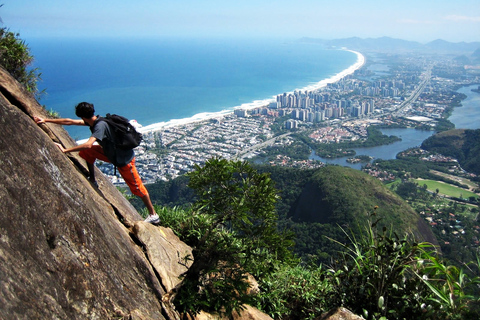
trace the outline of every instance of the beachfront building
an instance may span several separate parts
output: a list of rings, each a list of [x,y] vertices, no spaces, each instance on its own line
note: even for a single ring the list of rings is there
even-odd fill
[[[248,113],[246,109],[235,109],[234,111],[234,115],[236,115],[238,117],[247,117],[248,115]]]

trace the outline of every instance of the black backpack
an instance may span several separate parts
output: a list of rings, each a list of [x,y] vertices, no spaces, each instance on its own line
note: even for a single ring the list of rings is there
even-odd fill
[[[140,145],[142,139],[142,134],[137,131],[133,125],[129,123],[129,120],[124,117],[115,114],[111,114],[107,113],[105,117],[98,117],[98,121],[105,121],[109,126],[113,135],[115,146],[121,149],[127,150],[132,149]]]

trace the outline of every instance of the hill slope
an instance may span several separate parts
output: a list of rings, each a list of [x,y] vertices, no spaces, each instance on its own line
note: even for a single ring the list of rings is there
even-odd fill
[[[331,250],[337,250],[324,237],[329,237],[341,241],[345,241],[345,236],[338,226],[358,232],[364,229],[368,220],[381,219],[380,225],[391,229],[401,236],[407,233],[413,235],[417,240],[428,241],[437,245],[437,240],[430,228],[418,214],[402,199],[387,188],[378,180],[362,172],[350,168],[335,166],[328,166],[317,171],[305,185],[301,193],[291,208],[290,215],[295,224],[294,228],[299,236],[298,243],[298,250],[303,254],[319,254],[327,257],[335,253]],[[375,218],[368,217],[375,211]]]
[[[462,168],[472,173],[480,175],[480,129],[475,130],[463,129],[455,129],[439,133],[432,136],[422,143],[421,148],[432,152],[436,152],[457,159]]]
[[[378,206],[377,213],[385,219],[387,223],[395,223],[405,229],[414,229],[416,225],[411,225],[411,215],[415,215],[410,207],[400,198],[388,189],[379,181],[360,171],[338,166],[328,166],[317,171],[303,189],[302,193],[292,208],[291,213],[294,221],[341,224],[350,223],[357,219],[364,219],[368,212],[372,212],[375,206]]]

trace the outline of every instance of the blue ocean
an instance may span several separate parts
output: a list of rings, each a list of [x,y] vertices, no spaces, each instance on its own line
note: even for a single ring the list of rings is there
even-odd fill
[[[355,53],[343,50],[327,50],[318,45],[286,40],[152,39],[28,39],[27,43],[35,57],[34,66],[40,68],[42,80],[38,87],[46,91],[39,101],[48,109],[59,112],[62,117],[75,118],[74,107],[78,102],[85,101],[93,103],[98,114],[116,113],[137,121],[144,126],[179,119],[188,118],[200,113],[232,110],[236,107],[271,98],[278,94],[301,89],[329,78],[348,68],[358,60]],[[88,129],[76,127],[66,127],[74,139],[88,137]]]

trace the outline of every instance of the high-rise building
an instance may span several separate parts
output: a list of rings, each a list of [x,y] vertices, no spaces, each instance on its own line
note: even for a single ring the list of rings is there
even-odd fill
[[[247,114],[247,110],[243,109],[235,109],[234,111],[234,115],[236,115],[238,117],[247,117],[248,113]]]
[[[272,102],[269,104],[269,108],[272,109],[276,109],[281,107],[281,102],[275,101],[276,102]]]
[[[286,129],[296,129],[298,126],[298,124],[296,120],[294,120],[290,119],[285,122],[285,125]]]
[[[291,118],[294,119],[298,119],[300,115],[300,111],[299,109],[295,109],[293,110],[292,110],[291,114]]]
[[[315,112],[315,122],[320,122],[325,120],[325,115],[324,111],[318,111],[320,112]]]

